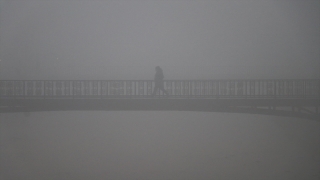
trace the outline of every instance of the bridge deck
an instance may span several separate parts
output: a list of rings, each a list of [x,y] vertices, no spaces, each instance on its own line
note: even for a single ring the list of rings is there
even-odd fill
[[[206,81],[170,80],[164,82],[165,88],[168,92],[170,96],[164,96],[163,93],[159,93],[155,96],[151,96],[154,85],[154,81],[45,81],[0,81],[0,112],[39,111],[91,110],[164,110],[187,111],[210,111],[233,112],[239,112],[281,115],[311,117],[316,120],[319,116],[320,98],[320,80],[210,80]],[[292,112],[276,110],[283,107],[290,108]]]
[[[320,101],[315,99],[263,99],[258,100],[256,99],[239,100],[241,99],[3,99],[1,104],[6,106],[0,106],[0,112],[22,112],[45,111],[193,111],[241,113],[258,114],[273,115],[291,117],[297,117],[316,120],[320,120],[319,111]],[[283,108],[287,108],[284,112]]]

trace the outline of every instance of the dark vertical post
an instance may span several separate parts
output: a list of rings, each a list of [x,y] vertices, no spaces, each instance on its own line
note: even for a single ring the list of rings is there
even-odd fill
[[[316,98],[320,99],[320,78],[318,81],[318,97]]]
[[[303,95],[305,100],[307,96],[306,93],[306,83],[307,85],[306,80],[303,80]]]
[[[53,89],[54,85],[54,81],[51,81],[51,97],[52,95],[51,99],[54,95],[54,90],[53,92],[54,87]]]
[[[16,96],[15,89],[15,81],[12,81],[12,95],[14,98],[15,100],[16,98],[16,97],[15,94]]]
[[[72,97],[74,100],[75,88],[75,81],[72,81]]]
[[[25,99],[25,81],[23,81],[23,88],[22,86],[23,90],[23,96]]]
[[[189,81],[189,97],[192,98],[192,81]]]
[[[55,94],[54,93],[54,88],[55,90],[57,89],[53,87],[56,86],[56,82],[58,81],[53,80],[55,81],[51,81],[52,83],[52,96],[53,98]]]
[[[140,94],[140,80],[138,80],[137,83],[137,95],[139,98]]]
[[[43,81],[43,90],[44,94],[44,98],[45,100],[47,95],[46,92],[46,81]]]
[[[257,81],[254,80],[252,81],[253,85],[253,95],[255,98],[256,94],[256,86],[255,88],[256,84],[255,82]]]
[[[191,88],[190,81],[187,81],[188,85],[188,100],[190,98],[191,94]]]
[[[139,89],[141,90],[139,94],[142,96],[140,97],[144,97],[145,95],[145,81],[144,80],[140,80],[139,85]]]
[[[220,93],[220,80],[218,80],[217,83],[217,97],[216,95],[217,99],[219,99]]]
[[[45,98],[44,85],[43,81],[39,81],[41,82],[41,92],[43,92],[43,96],[42,94],[44,100]]]
[[[12,93],[14,98],[16,98],[16,93],[15,88],[16,90],[16,85],[15,81],[12,82],[13,86],[12,84],[13,90],[13,92]]]
[[[136,97],[135,96],[135,82],[133,79],[130,84],[131,84],[131,89],[132,87],[131,94],[132,98]]]
[[[66,88],[68,85],[67,91],[68,89],[68,99],[69,99],[72,93],[71,90],[71,82],[72,81],[68,80],[66,82]]]
[[[106,83],[106,96],[108,99],[109,95],[109,81],[110,83],[109,79]]]
[[[123,90],[123,93],[124,97],[127,97],[127,81],[124,80],[122,85],[123,87],[122,86]]]
[[[276,87],[277,81],[275,80],[273,81],[274,87],[274,99],[276,99],[276,96],[277,92],[276,94],[277,90],[277,85]]]
[[[99,87],[100,91],[100,99],[102,99],[102,81],[100,79],[98,82],[98,88],[100,83],[100,89]],[[99,92],[98,95],[99,97]]]
[[[260,97],[261,93],[260,92],[261,88],[260,87],[260,80],[258,80],[258,97]]]
[[[248,81],[244,80],[244,84],[245,88],[244,93],[245,91],[245,99],[247,99],[247,82]]]

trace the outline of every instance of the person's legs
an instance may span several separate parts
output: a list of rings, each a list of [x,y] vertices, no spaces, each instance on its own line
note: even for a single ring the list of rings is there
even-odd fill
[[[164,89],[164,85],[163,81],[161,82],[156,82],[155,85],[152,95],[153,97],[155,95],[158,89],[160,90],[167,95],[169,95],[167,91]]]
[[[159,88],[159,86],[157,85],[155,85],[152,95],[153,96],[154,96]]]
[[[163,91],[166,95],[170,95],[168,93],[164,88],[164,84],[163,81],[160,85],[159,89],[161,89],[162,93]]]
[[[161,87],[161,89],[166,95],[170,95],[168,93],[164,88],[165,87]]]

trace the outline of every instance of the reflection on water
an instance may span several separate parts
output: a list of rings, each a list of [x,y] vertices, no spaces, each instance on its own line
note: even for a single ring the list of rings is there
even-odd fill
[[[319,179],[320,155],[320,123],[308,120],[267,116],[235,114],[192,112],[43,112],[27,114],[1,114],[1,168],[0,168],[2,179],[158,179],[240,179],[307,179]]]

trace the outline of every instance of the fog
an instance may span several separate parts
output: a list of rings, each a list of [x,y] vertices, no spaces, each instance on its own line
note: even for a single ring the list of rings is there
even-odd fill
[[[32,0],[0,0],[0,79],[21,80],[140,80],[153,79],[155,66],[161,66],[166,80],[175,79],[187,80],[196,79],[285,79],[320,78],[320,1],[314,0],[268,0],[228,0],[198,1],[178,0],[170,1],[154,0],[150,1],[138,0],[131,1],[119,0],[115,1],[85,0],[52,1]],[[303,179],[318,180],[320,176],[320,123],[316,121],[261,115],[203,112],[141,111],[70,111],[66,112],[0,113],[0,179],[53,179],[117,179],[179,179],[183,180],[200,179],[253,179],[298,180]]]
[[[300,1],[230,0],[198,1],[145,1],[141,0],[127,1],[70,0],[66,1],[15,0],[15,1],[1,0],[0,8],[1,40],[0,48],[1,70],[1,78],[10,79],[153,79],[154,66],[162,66],[166,79],[205,79],[238,78],[319,78],[320,59],[320,34],[319,13],[320,2],[315,0]]]

